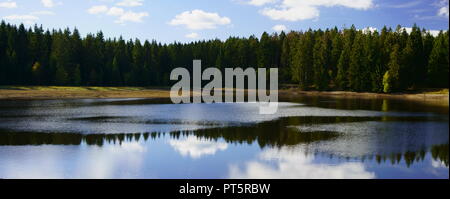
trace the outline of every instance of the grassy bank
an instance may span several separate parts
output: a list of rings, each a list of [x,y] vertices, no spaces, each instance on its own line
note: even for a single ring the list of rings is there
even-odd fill
[[[168,89],[162,88],[129,87],[74,87],[52,86],[0,86],[0,99],[53,99],[98,98],[166,98],[170,97],[170,93]]]
[[[64,99],[87,98],[169,98],[170,96],[169,88],[130,87],[72,87],[50,86],[0,86],[0,99]],[[279,90],[279,95],[280,99],[304,96],[317,96],[343,98],[360,98],[371,99],[375,98],[390,99],[412,100],[444,105],[448,106],[449,102],[449,89],[428,89],[420,91],[403,93],[384,94],[376,93],[363,93],[344,91],[305,91],[295,88],[285,88]]]

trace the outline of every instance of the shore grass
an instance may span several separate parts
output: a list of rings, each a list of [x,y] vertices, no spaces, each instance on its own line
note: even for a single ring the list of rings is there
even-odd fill
[[[81,86],[77,87],[73,86],[0,86],[0,90],[12,90],[33,91],[138,91],[147,90],[150,88],[142,87],[109,87],[87,86]]]
[[[0,99],[60,99],[93,98],[166,98],[170,97],[170,92],[168,88],[159,88],[155,87],[150,88],[144,87],[92,87],[88,86],[84,87],[60,86],[0,86]]]

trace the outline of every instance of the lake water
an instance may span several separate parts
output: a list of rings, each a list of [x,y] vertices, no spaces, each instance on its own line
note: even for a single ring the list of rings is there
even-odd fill
[[[449,141],[448,108],[406,101],[319,98],[315,97],[284,99],[279,106],[278,113],[273,115],[260,115],[257,104],[245,103],[199,104],[171,104],[162,100],[126,99],[46,100],[0,100],[0,178],[143,178],[147,179],[188,178],[371,178],[449,178]]]

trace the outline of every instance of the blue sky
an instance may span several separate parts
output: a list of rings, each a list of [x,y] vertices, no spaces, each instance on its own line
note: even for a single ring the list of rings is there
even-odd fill
[[[0,0],[0,18],[11,23],[42,24],[44,28],[54,28],[77,27],[82,34],[93,33],[102,30],[107,37],[117,37],[121,35],[127,39],[134,38],[156,40],[164,43],[176,41],[186,42],[197,40],[218,38],[225,39],[230,36],[247,36],[254,35],[259,36],[263,31],[274,32],[285,30],[300,30],[336,27],[349,27],[352,23],[359,29],[370,27],[380,29],[385,25],[395,28],[398,23],[405,27],[410,27],[415,23],[422,27],[433,30],[449,29],[449,0],[443,0],[290,0],[76,0]]]

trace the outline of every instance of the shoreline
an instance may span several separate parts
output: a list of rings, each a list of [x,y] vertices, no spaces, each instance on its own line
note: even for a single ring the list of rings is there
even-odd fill
[[[393,93],[389,94],[383,93],[358,92],[346,91],[306,91],[290,88],[292,89],[284,89],[279,91],[279,96],[283,96],[287,98],[294,98],[303,96],[312,97],[324,97],[342,99],[367,99],[365,100],[374,99],[378,99],[401,100],[427,104],[445,107],[448,108],[449,106],[449,96],[448,89],[440,89],[442,90],[437,92],[435,91],[425,91],[413,93]]]
[[[17,100],[62,99],[95,99],[118,98],[144,98],[153,99],[170,98],[170,89],[162,87],[161,88],[131,87],[73,87],[51,86],[0,86],[0,100]],[[340,91],[305,91],[294,88],[287,89],[279,89],[279,99],[285,99],[305,96],[310,97],[352,98],[355,99],[385,99],[408,100],[449,106],[449,98],[448,89],[444,89],[440,91],[427,91],[415,93],[394,93],[390,94],[362,92]]]
[[[348,98],[371,99],[394,99],[405,100],[428,101],[438,101],[447,102],[448,105],[449,97],[448,91],[441,93],[426,92],[408,93],[393,93],[389,94],[383,93],[358,92],[346,91],[304,91],[296,89],[285,89],[279,91],[281,95],[290,95],[294,97],[303,95],[304,96],[330,97],[337,98]]]
[[[50,99],[95,99],[118,98],[170,98],[170,90],[166,88],[155,88],[133,87],[75,87],[53,86],[9,86],[7,87],[0,87],[0,100],[4,100],[8,99],[13,100],[36,100],[43,99],[41,100]]]

